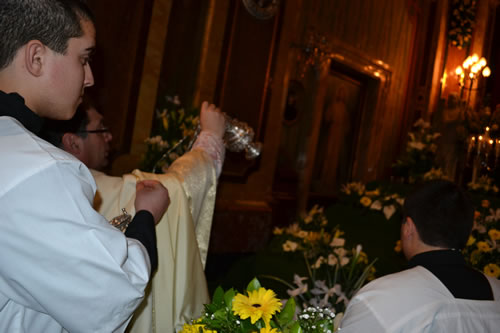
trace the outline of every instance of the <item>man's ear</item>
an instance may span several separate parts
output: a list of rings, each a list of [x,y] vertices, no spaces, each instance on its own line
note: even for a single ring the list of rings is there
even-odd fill
[[[82,138],[73,133],[65,133],[62,138],[62,148],[67,152],[73,155],[78,158],[80,155],[82,151]]]
[[[411,217],[406,217],[406,219],[402,225],[402,237],[407,238],[411,238],[415,236],[417,232],[416,226],[415,226],[414,222]]]
[[[38,77],[43,74],[43,65],[45,64],[46,60],[47,53],[49,50],[43,43],[37,40],[30,40],[26,45],[24,50],[25,56],[25,65],[27,70],[34,76]]]

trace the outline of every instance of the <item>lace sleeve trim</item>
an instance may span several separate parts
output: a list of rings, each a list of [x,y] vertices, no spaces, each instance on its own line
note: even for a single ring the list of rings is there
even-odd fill
[[[201,131],[194,144],[193,145],[192,149],[200,149],[206,152],[213,160],[216,171],[217,179],[220,176],[225,156],[225,146],[223,140],[217,136],[210,132],[206,131]]]

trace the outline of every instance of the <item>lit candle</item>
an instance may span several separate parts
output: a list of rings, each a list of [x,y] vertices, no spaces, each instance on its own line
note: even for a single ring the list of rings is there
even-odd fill
[[[496,167],[497,163],[500,153],[500,139],[498,139],[496,140],[495,149],[495,165]]]
[[[491,75],[491,71],[489,67],[485,67],[482,72],[482,75],[485,77],[489,77]]]
[[[469,159],[471,151],[473,150],[475,142],[475,136],[471,136],[470,138],[469,136],[469,141],[467,151],[467,160]]]

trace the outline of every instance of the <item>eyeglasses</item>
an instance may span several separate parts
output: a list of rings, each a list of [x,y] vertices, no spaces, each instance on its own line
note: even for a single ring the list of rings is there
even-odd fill
[[[89,130],[81,130],[76,132],[77,134],[80,133],[110,133],[110,129],[108,128],[101,128],[103,129]]]

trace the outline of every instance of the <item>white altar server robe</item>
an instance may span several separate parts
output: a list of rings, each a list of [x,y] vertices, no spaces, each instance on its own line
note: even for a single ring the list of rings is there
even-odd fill
[[[12,333],[19,332],[106,332],[123,332],[133,312],[142,300],[150,272],[149,258],[145,248],[139,241],[127,238],[92,208],[95,189],[95,183],[88,169],[74,157],[47,143],[28,131],[16,120],[10,117],[0,117],[0,222],[0,332]]]
[[[484,301],[460,299],[455,298],[436,276],[421,266],[417,267],[383,277],[371,282],[361,289],[350,302],[341,323],[339,333],[370,332],[370,333],[385,332],[389,333],[426,332],[438,333],[442,332],[465,333],[475,332],[488,333],[500,332],[500,281],[492,278],[488,278],[494,293],[494,301]]]

